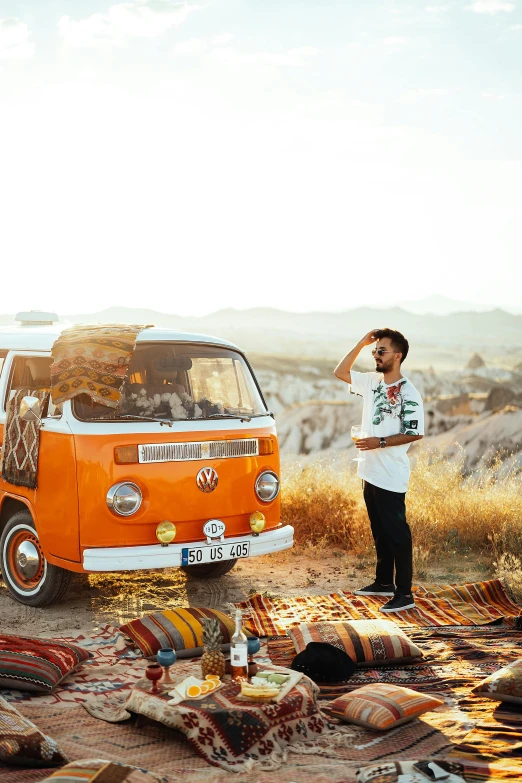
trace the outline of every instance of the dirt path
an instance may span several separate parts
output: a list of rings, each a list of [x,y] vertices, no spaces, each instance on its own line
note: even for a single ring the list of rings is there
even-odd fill
[[[215,580],[200,580],[189,578],[179,569],[74,576],[65,599],[50,607],[39,609],[24,606],[13,600],[2,582],[0,582],[0,630],[5,633],[47,636],[76,636],[80,633],[89,634],[103,625],[118,625],[152,611],[178,606],[205,606],[227,610],[227,605],[245,599],[253,592],[267,592],[274,595],[289,596],[308,594],[317,595],[358,588],[372,580],[372,566],[347,557],[342,552],[330,553],[300,548],[273,555],[241,562],[226,576]],[[432,567],[423,582],[445,582],[472,581],[488,578],[483,566],[455,559]]]

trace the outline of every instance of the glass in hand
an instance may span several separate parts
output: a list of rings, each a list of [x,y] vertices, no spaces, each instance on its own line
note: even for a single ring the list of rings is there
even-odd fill
[[[363,429],[361,425],[355,425],[351,427],[351,437],[355,444],[356,440],[362,439],[367,437],[367,433]],[[351,461],[361,462],[366,460],[364,456],[359,456]]]

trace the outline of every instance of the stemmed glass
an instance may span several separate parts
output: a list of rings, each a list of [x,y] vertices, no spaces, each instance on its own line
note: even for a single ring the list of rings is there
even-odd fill
[[[356,440],[362,439],[367,437],[367,433],[363,429],[361,425],[355,425],[351,427],[351,437],[355,444]],[[358,456],[358,457],[353,459],[352,461],[360,462],[365,461],[365,457]]]
[[[164,673],[161,679],[160,683],[169,685],[173,683],[173,681],[170,676],[169,669],[176,661],[176,651],[172,648],[169,647],[165,648],[160,648],[157,653],[157,663],[162,666],[164,670]]]
[[[159,664],[155,663],[156,664],[151,664],[146,667],[145,674],[146,678],[152,682],[151,693],[155,694],[159,694],[158,681],[162,675],[162,668]]]

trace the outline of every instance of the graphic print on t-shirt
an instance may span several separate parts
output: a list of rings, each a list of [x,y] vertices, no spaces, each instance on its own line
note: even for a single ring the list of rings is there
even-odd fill
[[[408,418],[416,414],[415,407],[418,407],[418,403],[406,397],[402,387],[407,383],[407,379],[403,379],[394,385],[386,386],[381,379],[376,389],[373,390],[374,398],[374,411],[372,420],[374,425],[379,425],[388,417],[400,419],[400,434],[414,435],[419,434],[414,431],[418,426],[418,420]]]

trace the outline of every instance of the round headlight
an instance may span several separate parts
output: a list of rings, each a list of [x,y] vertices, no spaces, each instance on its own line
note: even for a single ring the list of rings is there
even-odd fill
[[[112,511],[122,516],[129,516],[133,514],[140,508],[142,500],[142,495],[138,486],[130,482],[124,482],[113,485],[109,490],[107,494],[107,504]]]
[[[268,502],[274,500],[278,495],[280,484],[278,476],[275,473],[268,471],[261,473],[256,481],[255,488],[257,496],[263,501]]]

